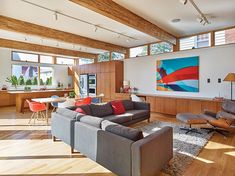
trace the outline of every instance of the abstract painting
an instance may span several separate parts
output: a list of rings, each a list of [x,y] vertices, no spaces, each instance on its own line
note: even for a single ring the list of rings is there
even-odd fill
[[[199,59],[198,55],[193,57],[179,58],[173,59],[161,60],[157,60],[157,90],[162,91],[174,91],[195,92],[199,92]]]

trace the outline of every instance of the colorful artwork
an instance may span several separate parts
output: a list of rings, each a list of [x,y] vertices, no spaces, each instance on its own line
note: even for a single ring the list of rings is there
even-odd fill
[[[181,58],[165,60],[158,60],[157,63],[157,90],[164,91],[176,91],[195,92],[199,92],[199,59],[198,55],[193,57]]]

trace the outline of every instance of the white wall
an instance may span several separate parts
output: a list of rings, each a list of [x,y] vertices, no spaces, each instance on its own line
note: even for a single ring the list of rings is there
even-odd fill
[[[218,83],[218,78],[224,79],[228,72],[235,72],[235,44],[230,45],[218,46],[216,47],[181,51],[173,53],[167,53],[158,55],[126,59],[124,62],[124,80],[130,80],[131,87],[136,87],[139,89],[139,93],[141,93],[167,95],[207,97],[211,98],[219,95],[225,97],[230,98],[230,83],[226,82]],[[200,64],[200,68],[199,93],[172,92],[160,91],[156,91],[156,60],[169,59],[183,57],[187,57],[189,56],[199,56]],[[211,78],[211,83],[207,83],[207,78]],[[235,93],[235,84],[233,90]]]
[[[0,48],[0,87],[1,89],[2,85],[8,85],[9,87],[9,84],[5,82],[6,78],[10,76],[11,76],[11,65],[16,63],[18,64],[22,64],[24,63],[15,62],[11,61],[11,52],[12,50],[4,48]],[[40,64],[40,66],[50,66],[54,68],[54,78],[53,83],[54,87],[56,86],[58,81],[64,84],[65,87],[67,87],[69,82],[71,82],[71,80],[68,76],[68,67],[66,66],[60,65],[56,65]]]

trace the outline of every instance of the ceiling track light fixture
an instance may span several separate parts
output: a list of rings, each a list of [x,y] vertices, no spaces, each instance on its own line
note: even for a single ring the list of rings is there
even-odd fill
[[[178,1],[184,5],[186,5],[188,1],[189,0],[180,0]]]
[[[98,25],[94,25],[95,29],[94,27],[94,30],[96,33],[98,29]]]
[[[119,35],[124,37],[127,38],[129,39],[127,40],[139,40],[136,38],[132,37],[125,34],[122,34],[111,29],[105,27],[99,26],[97,26],[97,25],[87,21],[83,20],[79,18],[74,17],[58,11],[56,11],[47,7],[42,6],[34,3],[27,0],[20,0],[23,2],[31,5],[48,11],[53,12],[54,19],[57,21],[58,19],[58,15],[60,15],[68,18],[71,19],[87,24],[93,27],[96,26],[95,31],[95,33],[98,29],[102,29],[104,30],[115,34],[119,34]]]
[[[27,41],[28,40],[27,37],[24,37],[24,40]]]
[[[56,11],[55,10],[53,16],[54,14],[54,18],[57,22],[58,18],[58,12]]]
[[[205,14],[203,13],[202,12],[199,8],[195,3],[194,0],[179,0],[180,2],[181,3],[185,5],[188,3],[186,2],[190,2],[194,8],[195,8],[198,13],[199,13],[200,17],[197,17],[196,20],[201,24],[204,26],[208,24],[210,24],[210,23]]]

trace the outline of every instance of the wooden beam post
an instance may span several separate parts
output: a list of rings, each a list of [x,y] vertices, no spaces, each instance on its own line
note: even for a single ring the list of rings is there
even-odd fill
[[[70,0],[70,1],[87,8],[100,14],[119,22],[123,24],[133,28],[147,34],[160,40],[168,42],[174,44],[176,44],[176,37],[171,34],[165,31],[159,27],[152,23],[139,16],[122,6],[118,4],[111,0]]]
[[[0,15],[0,29],[17,32],[26,34],[31,35],[39,36],[45,38],[54,39],[58,41],[61,41],[70,43],[74,44],[78,44],[86,46],[93,48],[101,49],[110,51],[114,51],[122,53],[126,53],[126,48],[124,47],[96,40],[78,35],[50,28],[31,23],[11,18],[3,16]]]
[[[65,49],[53,47],[47,46],[45,46],[34,44],[23,42],[16,41],[12,40],[4,39],[0,38],[0,47],[15,49],[31,51],[37,52],[48,53],[62,55],[68,56],[79,57],[95,58],[97,56],[94,54],[77,51]]]

